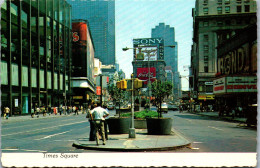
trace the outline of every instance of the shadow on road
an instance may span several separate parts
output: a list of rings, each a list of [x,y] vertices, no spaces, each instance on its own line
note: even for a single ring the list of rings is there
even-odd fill
[[[207,116],[203,116],[191,115],[188,114],[184,115],[173,115],[181,118],[192,119],[207,120],[220,120],[220,119],[213,117]]]

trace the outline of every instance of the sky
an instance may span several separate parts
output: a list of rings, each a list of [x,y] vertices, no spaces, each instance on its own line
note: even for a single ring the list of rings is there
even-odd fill
[[[132,40],[136,38],[151,38],[151,30],[157,26],[161,23],[165,23],[165,25],[169,25],[175,28],[175,41],[178,42],[178,70],[182,76],[189,76],[188,67],[190,64],[190,60],[192,40],[192,30],[193,32],[192,24],[193,20],[192,15],[192,10],[195,6],[195,0],[116,0],[115,4],[116,36],[116,60],[119,64],[119,68],[123,70],[126,74],[126,78],[130,78],[130,76],[133,71],[132,63],[133,59],[133,50],[123,51],[121,49],[125,47],[132,48],[133,44]],[[182,77],[182,90],[188,90],[188,80]]]

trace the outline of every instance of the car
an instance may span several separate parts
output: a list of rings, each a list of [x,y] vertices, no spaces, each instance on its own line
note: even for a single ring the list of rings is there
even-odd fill
[[[177,111],[179,108],[175,105],[170,105],[172,104],[168,105],[168,110],[172,110]]]
[[[107,108],[109,109],[107,110],[113,110],[115,108],[113,104],[109,104]]]
[[[168,104],[164,102],[161,104],[161,112],[163,112],[167,113],[168,111]],[[159,108],[159,107],[158,106],[158,108]],[[158,110],[159,112],[159,109]]]

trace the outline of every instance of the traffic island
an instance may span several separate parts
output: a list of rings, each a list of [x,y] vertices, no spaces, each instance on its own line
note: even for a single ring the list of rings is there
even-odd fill
[[[129,138],[129,134],[109,134],[109,138],[107,141],[106,145],[101,145],[97,146],[95,141],[89,141],[88,137],[84,138],[77,139],[73,144],[72,146],[73,146],[80,149],[92,150],[111,151],[133,152],[152,151],[164,151],[173,150],[185,147],[190,145],[192,143],[182,136],[176,133],[175,133],[173,129],[170,135],[148,135],[146,129],[136,129],[136,138]]]

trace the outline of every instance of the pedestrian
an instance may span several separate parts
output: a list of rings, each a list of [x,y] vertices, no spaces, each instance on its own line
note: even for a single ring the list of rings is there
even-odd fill
[[[34,114],[35,116],[34,111],[35,111],[33,107],[31,110],[31,117],[34,118]]]
[[[98,133],[101,133],[102,138],[103,142],[103,145],[107,144],[106,143],[105,133],[104,126],[104,122],[101,122],[105,120],[105,116],[106,118],[109,114],[105,109],[101,107],[101,103],[99,103],[98,102],[97,107],[95,107],[92,111],[91,109],[90,114],[93,118],[95,124],[96,130],[97,131],[96,135],[98,135]],[[97,136],[96,138],[98,138]]]
[[[62,115],[62,105],[61,105],[58,110],[59,110],[60,115]]]
[[[87,110],[87,114],[86,118],[89,118],[90,128],[89,141],[95,141],[96,137],[96,130],[95,125],[92,114],[91,115],[90,111],[93,110],[94,106],[89,105],[88,109]]]
[[[39,116],[40,108],[38,107],[37,106],[36,111],[37,118],[39,118]]]
[[[9,107],[5,107],[4,110],[5,115],[4,115],[7,120],[8,120],[10,111]]]
[[[43,114],[43,116],[46,116],[46,110],[45,106],[42,106],[41,111]]]
[[[105,137],[107,141],[108,139],[108,134],[107,129],[108,125],[106,120],[103,120],[104,124]],[[105,106],[104,104],[103,108],[109,113],[109,111],[106,104]]]
[[[76,116],[76,106],[74,104],[73,108],[73,112],[75,113]]]

